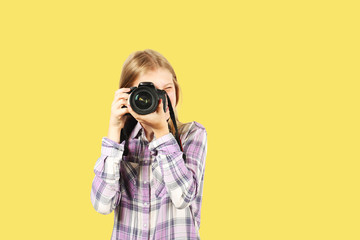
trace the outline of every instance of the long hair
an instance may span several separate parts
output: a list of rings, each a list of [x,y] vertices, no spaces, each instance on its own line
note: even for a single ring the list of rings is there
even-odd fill
[[[167,69],[172,75],[173,82],[175,87],[176,95],[176,106],[180,99],[181,90],[179,85],[177,79],[175,72],[171,65],[165,57],[158,52],[154,50],[150,49],[146,49],[142,51],[136,51],[130,54],[123,64],[123,66],[119,84],[119,88],[127,88],[131,87],[137,78],[141,73],[145,73],[149,71],[153,71],[160,68]],[[174,108],[174,113],[179,134],[183,125],[178,119],[178,115],[176,107]],[[171,118],[168,121],[168,123],[170,132],[175,136],[175,128]],[[125,126],[129,122],[134,122],[134,119],[131,115],[126,118]]]

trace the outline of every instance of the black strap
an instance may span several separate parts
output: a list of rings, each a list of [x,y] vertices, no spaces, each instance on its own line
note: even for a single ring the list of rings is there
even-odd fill
[[[130,114],[129,114],[128,113],[124,115],[129,115],[128,119],[127,120],[125,125],[124,128],[121,129],[120,139],[120,143],[124,140],[125,140],[125,144],[123,156],[127,156],[129,150],[128,149],[128,140],[130,135],[132,131],[136,125],[137,124],[137,120]]]
[[[170,111],[170,115],[175,128],[175,138],[177,141],[181,149],[182,152],[183,150],[181,142],[178,131],[177,126],[177,125],[174,112],[172,106],[169,96],[166,94],[168,102],[168,106]]]
[[[168,106],[170,111],[170,115],[175,128],[175,138],[177,142],[180,147],[180,148],[183,153],[183,159],[186,160],[186,156],[183,149],[180,137],[178,132],[177,123],[175,117],[175,116],[170,99],[168,95],[166,94],[168,102]]]

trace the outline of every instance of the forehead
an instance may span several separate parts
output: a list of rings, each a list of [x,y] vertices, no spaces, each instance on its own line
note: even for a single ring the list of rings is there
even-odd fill
[[[137,87],[140,82],[153,82],[156,88],[162,88],[173,83],[172,76],[172,75],[167,69],[163,69],[161,68],[159,69],[150,71],[143,73],[140,74],[136,80],[135,80],[133,85]]]

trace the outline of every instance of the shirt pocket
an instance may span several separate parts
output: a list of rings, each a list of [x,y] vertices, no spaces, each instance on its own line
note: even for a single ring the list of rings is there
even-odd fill
[[[139,171],[139,167],[140,167],[139,163],[135,162],[133,158],[128,156],[123,156],[123,158],[121,162],[120,160],[121,165],[120,172],[121,176],[120,176],[122,188],[123,192],[127,195],[132,198],[134,198],[137,193],[137,182]]]

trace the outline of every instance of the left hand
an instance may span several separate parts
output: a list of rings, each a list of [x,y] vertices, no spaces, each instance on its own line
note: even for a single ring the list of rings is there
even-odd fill
[[[164,112],[162,99],[160,99],[158,107],[153,113],[148,114],[144,115],[140,115],[133,111],[133,110],[130,105],[131,104],[127,104],[127,109],[128,107],[129,112],[137,121],[150,127],[155,131],[157,130],[168,129],[168,125],[167,120],[168,120],[170,116],[169,111],[169,107],[166,112],[167,113]]]

